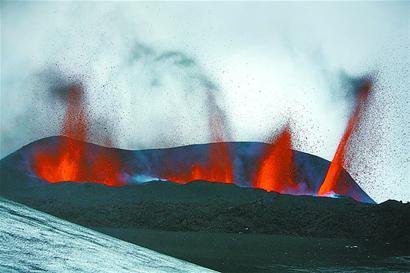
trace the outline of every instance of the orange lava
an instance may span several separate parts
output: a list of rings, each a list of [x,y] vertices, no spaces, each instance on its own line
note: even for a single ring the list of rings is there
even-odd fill
[[[295,169],[293,160],[292,141],[290,129],[286,126],[269,146],[262,156],[253,181],[252,182],[253,187],[263,189],[267,191],[273,191],[281,193],[298,193],[298,185],[294,181],[294,171]]]
[[[171,169],[165,170],[161,176],[161,178],[181,184],[185,184],[191,181],[198,180],[204,180],[210,182],[233,183],[233,171],[231,167],[231,163],[230,158],[226,158],[228,144],[224,143],[211,143],[208,154],[208,159],[204,162],[196,162],[188,169],[178,168],[180,169]]]
[[[342,183],[339,178],[344,168],[346,158],[346,154],[349,140],[352,134],[360,121],[360,117],[365,106],[366,105],[371,88],[371,82],[367,81],[359,90],[358,96],[355,108],[348,122],[347,126],[339,144],[324,180],[318,192],[318,196],[326,196],[330,195],[334,193],[344,195],[348,189],[346,184]]]
[[[67,106],[62,129],[62,134],[70,138],[60,138],[55,151],[47,150],[40,150],[35,152],[33,156],[33,169],[36,175],[49,182],[54,183],[66,181],[79,182],[94,182],[104,184],[111,186],[117,186],[125,184],[121,178],[121,172],[120,168],[121,164],[119,156],[113,151],[105,151],[101,149],[90,152],[86,142],[87,138],[87,124],[86,105],[84,102],[84,94],[81,85],[74,85],[68,90],[67,97]]]

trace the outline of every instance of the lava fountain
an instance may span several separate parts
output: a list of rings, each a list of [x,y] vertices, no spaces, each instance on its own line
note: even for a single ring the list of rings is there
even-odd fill
[[[67,94],[65,94],[66,108],[61,134],[70,138],[61,138],[54,149],[44,149],[35,151],[32,162],[32,168],[35,174],[50,183],[54,183],[66,181],[79,182],[93,182],[105,184],[111,186],[119,186],[125,183],[121,177],[121,164],[120,159],[114,150],[102,151],[96,152],[90,151],[86,142],[88,125],[87,110],[83,88],[80,84],[73,84],[67,90]]]
[[[322,184],[318,192],[318,196],[330,196],[334,194],[345,195],[350,191],[349,184],[344,183],[344,179],[341,179],[341,174],[344,166],[346,162],[346,153],[348,149],[349,140],[354,131],[357,127],[360,122],[361,115],[365,109],[368,102],[368,98],[371,90],[371,82],[367,79],[359,88],[357,95],[355,108],[351,115],[344,133],[338,146],[334,156],[329,167],[328,171]]]
[[[273,191],[281,193],[299,193],[298,184],[294,182],[294,174],[295,170],[293,158],[292,141],[292,135],[289,126],[285,126],[269,145],[267,149],[262,153],[259,165],[256,170],[255,176],[252,182],[252,187],[263,189],[267,191]]]

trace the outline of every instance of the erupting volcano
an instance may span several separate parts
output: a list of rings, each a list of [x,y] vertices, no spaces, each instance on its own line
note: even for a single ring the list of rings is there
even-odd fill
[[[67,89],[65,96],[66,110],[61,133],[64,137],[53,139],[52,143],[37,146],[32,149],[30,159],[32,172],[41,179],[51,183],[68,181],[77,182],[93,182],[113,186],[119,186],[132,183],[141,183],[140,177],[147,177],[153,180],[166,180],[182,184],[197,180],[234,184],[244,187],[252,187],[285,194],[330,196],[334,194],[351,197],[359,201],[374,202],[357,185],[343,168],[348,140],[357,124],[370,90],[370,82],[366,82],[359,91],[357,104],[332,162],[328,166],[323,160],[319,161],[311,156],[292,149],[292,132],[288,124],[273,138],[270,144],[254,143],[238,143],[226,141],[228,128],[223,112],[217,105],[213,95],[208,95],[209,132],[213,143],[166,149],[137,151],[132,155],[125,156],[120,150],[100,147],[86,142],[89,128],[89,121],[85,94],[80,84],[74,84]],[[112,142],[108,137],[107,144],[111,146]]]
[[[121,163],[118,156],[114,150],[95,153],[89,149],[86,143],[88,125],[87,110],[83,88],[80,84],[74,84],[67,89],[67,94],[63,94],[66,104],[66,110],[61,134],[79,140],[74,142],[66,138],[61,138],[57,146],[52,147],[52,149],[40,149],[33,154],[32,167],[36,175],[51,183],[66,181],[79,182],[93,182],[105,184],[111,186],[118,186],[123,185],[125,181],[121,177]]]

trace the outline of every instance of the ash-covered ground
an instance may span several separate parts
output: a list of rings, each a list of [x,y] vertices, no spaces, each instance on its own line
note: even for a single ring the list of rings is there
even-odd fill
[[[35,210],[23,205],[0,198],[0,272],[142,272],[214,272],[205,268],[134,245],[77,225]]]

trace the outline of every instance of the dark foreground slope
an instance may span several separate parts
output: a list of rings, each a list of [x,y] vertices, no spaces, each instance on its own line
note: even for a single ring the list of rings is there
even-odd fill
[[[394,201],[388,201],[379,205],[360,203],[348,198],[325,198],[306,196],[294,196],[271,193],[256,189],[242,188],[232,185],[197,181],[184,185],[161,181],[115,188],[93,183],[71,183],[45,184],[21,191],[2,192],[3,196],[57,216],[85,226],[123,228],[137,228],[176,231],[195,231],[241,233],[276,234],[338,238],[350,238],[374,240],[410,242],[410,205]]]
[[[241,273],[316,272],[333,272],[344,273],[348,272],[363,273],[375,272],[386,273],[410,272],[410,258],[408,249],[398,247],[386,242],[380,242],[350,239],[299,237],[283,235],[224,233],[194,232],[179,232],[135,229],[131,228],[99,228],[98,230],[119,238],[186,260],[223,272]]]

